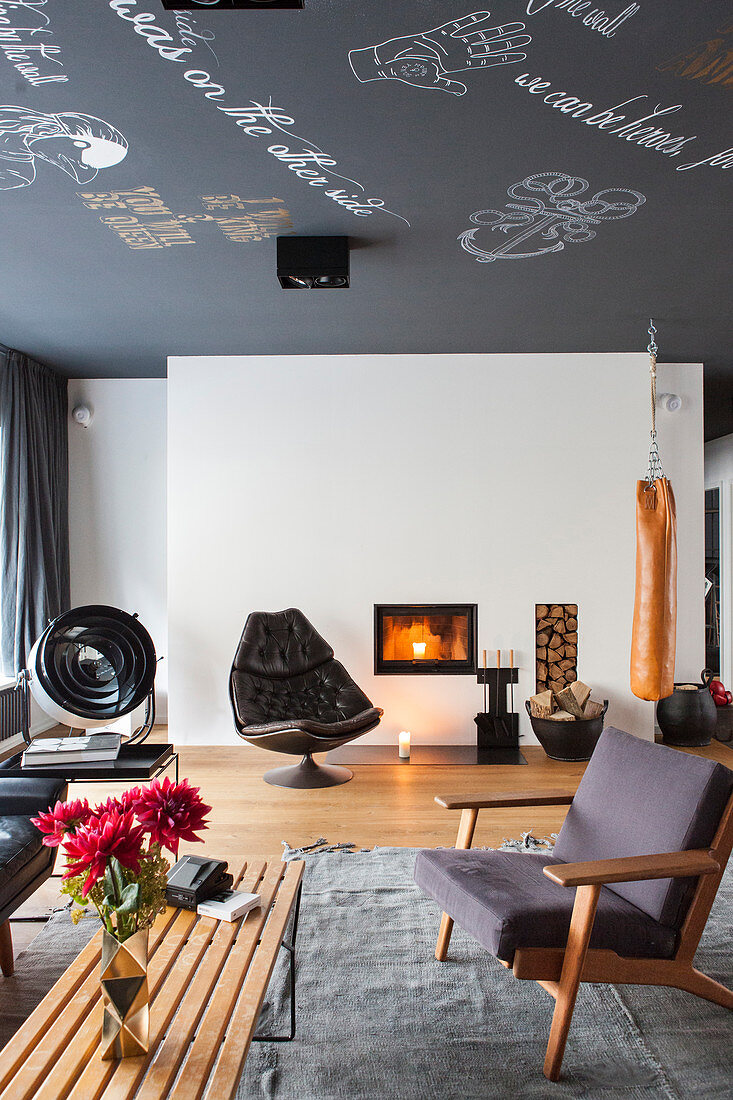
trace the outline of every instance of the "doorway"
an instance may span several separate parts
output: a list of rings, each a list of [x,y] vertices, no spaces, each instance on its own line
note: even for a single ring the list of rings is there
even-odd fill
[[[720,517],[720,489],[716,487],[705,491],[705,665],[718,678],[721,673],[721,590]]]

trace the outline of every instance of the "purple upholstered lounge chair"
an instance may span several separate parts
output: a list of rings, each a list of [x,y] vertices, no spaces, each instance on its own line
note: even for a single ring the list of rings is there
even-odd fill
[[[641,740],[610,726],[602,734],[575,795],[551,791],[478,798],[436,798],[446,808],[463,810],[456,849],[423,850],[417,855],[415,882],[444,909],[435,955],[441,962],[446,956],[454,920],[520,979],[536,979],[557,1000],[543,1072],[551,1080],[558,1080],[579,983],[585,981],[675,986],[733,1010],[733,992],[693,968],[694,956],[733,843],[733,772],[721,764]],[[479,808],[550,804],[571,805],[551,856],[513,852],[469,851]]]

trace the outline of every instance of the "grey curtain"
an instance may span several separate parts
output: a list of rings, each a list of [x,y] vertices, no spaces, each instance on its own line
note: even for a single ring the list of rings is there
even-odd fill
[[[67,381],[49,368],[0,343],[0,475],[2,482],[0,513],[0,651],[4,675],[13,675],[25,666],[30,647],[50,620],[69,608]]]

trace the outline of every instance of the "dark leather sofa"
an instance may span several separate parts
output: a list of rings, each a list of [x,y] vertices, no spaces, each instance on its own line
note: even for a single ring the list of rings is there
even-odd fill
[[[51,874],[57,849],[42,845],[42,835],[29,819],[66,797],[66,782],[57,778],[0,778],[0,968],[6,978],[13,973],[13,952],[9,917]]]

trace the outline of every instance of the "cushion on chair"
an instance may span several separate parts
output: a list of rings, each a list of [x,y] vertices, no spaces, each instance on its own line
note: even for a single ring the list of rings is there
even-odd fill
[[[41,832],[24,816],[2,816],[0,820],[0,906],[19,892],[51,862],[55,854],[53,850],[43,845]]]
[[[50,874],[57,850],[43,845],[41,832],[31,823],[30,818],[65,798],[67,787],[63,778],[21,777],[0,777],[0,921],[4,921],[31,890]]]
[[[334,658],[333,650],[299,609],[291,608],[279,613],[253,612],[248,616],[233,663],[233,670],[274,678],[291,677],[304,673]]]
[[[599,739],[563,825],[554,850],[555,857],[565,863],[705,848],[711,844],[723,811],[733,789],[733,773],[721,764],[639,739],[609,726]],[[614,884],[607,888],[665,926],[679,930],[695,888],[696,879],[668,879]]]
[[[418,852],[415,869],[415,882],[460,926],[496,957],[511,963],[516,949],[522,947],[562,948],[566,945],[576,890],[559,886],[543,875],[543,867],[563,861],[545,855],[514,852],[438,849]],[[675,950],[676,932],[663,926],[617,894],[604,887],[601,891],[590,946],[608,949],[629,957],[671,957]]]
[[[275,679],[234,669],[231,675],[232,694],[237,714],[243,725],[280,724],[290,719],[297,721],[304,719],[324,725],[338,723],[355,717],[372,708],[372,704],[338,661],[331,659],[319,667],[303,674]]]

